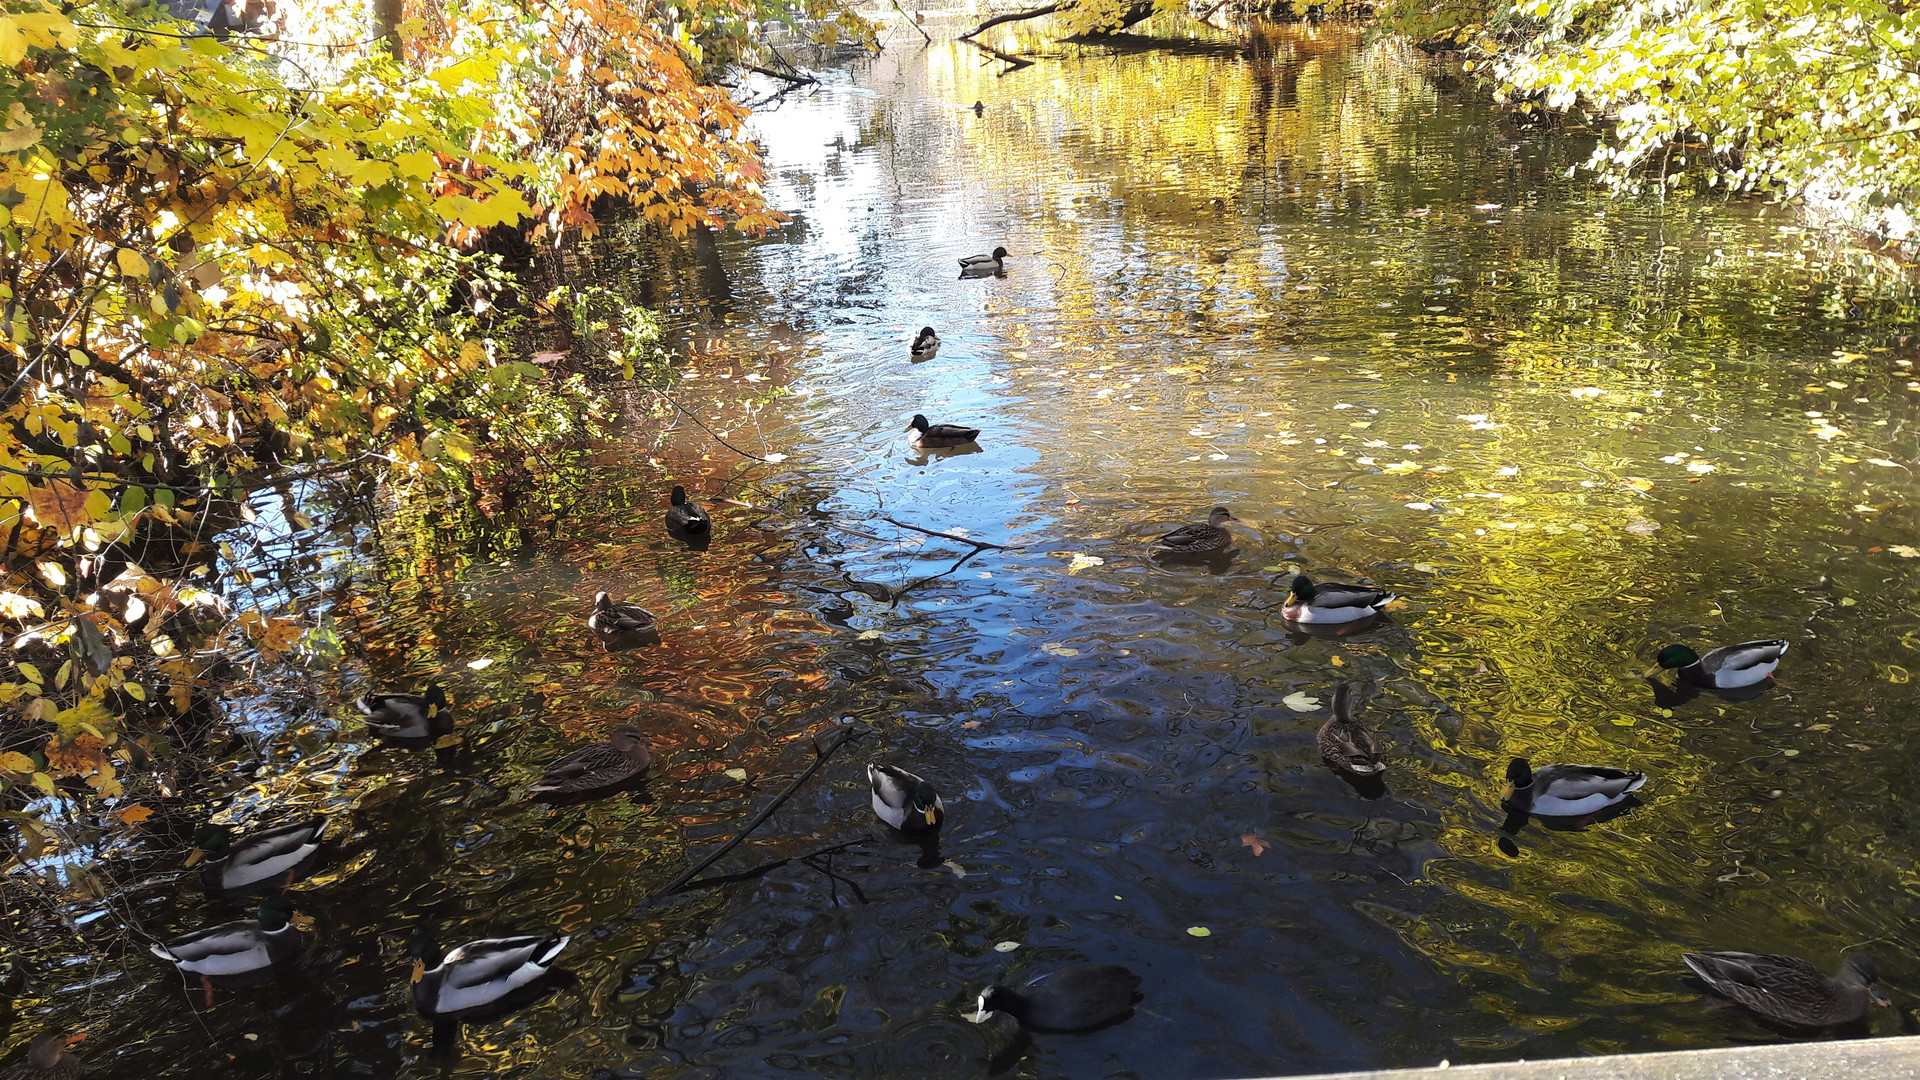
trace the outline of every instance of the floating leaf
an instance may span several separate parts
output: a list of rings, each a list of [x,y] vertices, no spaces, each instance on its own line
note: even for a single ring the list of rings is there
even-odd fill
[[[1198,938],[1203,938],[1211,936],[1212,932],[1208,927],[1200,925],[1188,927],[1186,931],[1189,935]]]
[[[1082,553],[1076,553],[1069,564],[1068,572],[1072,573],[1104,564],[1104,559]]]
[[[1303,713],[1318,710],[1322,704],[1321,699],[1312,696],[1304,691],[1298,691],[1283,698],[1283,704],[1294,711]]]
[[[1062,645],[1056,642],[1047,642],[1040,645],[1041,651],[1055,656],[1068,657],[1078,655],[1079,650]]]
[[[996,943],[993,947],[996,952],[1007,953],[1017,950],[1020,946],[1020,942],[1009,940],[1005,940]]]
[[[467,667],[472,670],[483,670],[493,665],[496,661],[492,658],[479,658],[467,663]]]
[[[1241,835],[1242,845],[1252,849],[1256,857],[1263,855],[1265,850],[1270,846],[1267,841],[1254,834],[1250,833]]]
[[[743,782],[747,780],[748,776],[748,772],[743,768],[735,768],[724,769],[724,775],[737,781]]]
[[[1888,548],[1889,551],[1903,558],[1920,558],[1920,550],[1910,545],[1900,544],[1902,545],[1893,545]]]

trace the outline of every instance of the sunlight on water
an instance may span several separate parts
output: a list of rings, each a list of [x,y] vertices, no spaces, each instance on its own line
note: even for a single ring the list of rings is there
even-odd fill
[[[1222,1076],[1722,1044],[1774,1037],[1745,1015],[1706,1010],[1677,961],[1685,947],[1795,952],[1830,970],[1844,948],[1870,944],[1895,990],[1907,988],[1919,841],[1906,830],[1912,756],[1896,735],[1917,663],[1913,299],[1887,264],[1801,231],[1779,207],[1610,202],[1563,176],[1586,152],[1580,136],[1516,129],[1440,67],[1346,29],[1265,29],[1246,37],[1066,49],[1004,78],[966,47],[898,48],[759,115],[774,199],[796,222],[760,242],[605,246],[587,269],[662,307],[691,353],[673,395],[750,461],[639,392],[570,514],[512,542],[437,531],[431,507],[398,514],[338,618],[352,655],[381,686],[447,673],[464,727],[450,760],[375,747],[333,705],[266,693],[253,704],[307,725],[254,751],[280,802],[333,808],[342,840],[330,869],[297,890],[321,930],[298,981],[195,1017],[172,977],[128,956],[107,1043],[148,1076],[207,1053],[202,1023],[236,1058],[193,1075],[441,1075],[404,995],[406,935],[424,919],[446,940],[562,926],[580,983],[501,1023],[471,1029],[449,1075],[903,1076]],[[889,839],[654,906],[642,901],[811,764],[810,738],[849,715],[877,726],[714,872],[795,856],[872,831],[862,762],[900,761],[940,787],[950,815],[937,855]],[[983,985],[1083,957],[1145,974],[1142,1012],[1099,1035],[1014,1044],[1006,1029],[964,1022]],[[1645,806],[1586,831],[1502,830],[1501,772],[1512,755],[1646,769]],[[645,793],[554,812],[518,800],[544,761],[625,721],[649,731],[657,766]],[[1788,638],[1781,685],[1748,702],[1658,693],[1640,676],[1661,644]],[[1290,631],[1276,612],[1288,576],[1385,584],[1406,598],[1386,623],[1343,637]],[[1369,800],[1321,766],[1313,737],[1340,680],[1391,745],[1385,796]],[[1220,503],[1240,518],[1230,562],[1180,567],[1149,562],[1144,542]],[[662,615],[661,645],[608,655],[584,631],[587,601],[603,587]],[[660,529],[670,484],[685,483],[716,515],[713,549],[688,553]],[[985,428],[977,453],[913,451],[900,432],[913,412]],[[156,935],[210,922],[204,901],[153,891],[138,910]],[[956,281],[957,256],[1009,248],[1006,277]],[[935,359],[911,364],[906,342],[926,323],[945,340]],[[1006,546],[978,551],[892,525],[885,518]],[[106,1001],[76,987],[53,1000],[80,1015]],[[1877,1035],[1909,1027],[1905,1012],[1879,1013]]]

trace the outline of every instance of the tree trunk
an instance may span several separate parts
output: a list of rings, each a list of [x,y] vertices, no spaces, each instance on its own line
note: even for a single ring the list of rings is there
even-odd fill
[[[385,39],[396,61],[404,61],[400,28],[404,17],[403,0],[372,0],[374,31],[374,36]]]

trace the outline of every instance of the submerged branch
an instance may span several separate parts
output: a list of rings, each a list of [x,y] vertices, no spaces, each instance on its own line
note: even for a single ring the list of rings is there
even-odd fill
[[[785,73],[762,66],[750,65],[747,69],[752,72],[773,78],[783,80],[794,85],[818,84],[819,80],[811,76]]]
[[[870,729],[864,725],[855,723],[842,728],[838,739],[824,748],[815,744],[816,760],[791,783],[788,787],[726,843],[650,896],[649,901],[671,895],[684,889],[701,874],[743,841],[769,818],[830,760],[832,756],[849,743],[869,733]]]
[[[969,38],[963,38],[971,45],[1008,64],[1007,68],[998,73],[1000,77],[1024,67],[1033,65],[1034,61],[1012,54],[1007,53]]]
[[[928,535],[971,545],[977,549],[1008,550],[1021,550],[1017,547],[976,540],[960,535],[932,530],[899,521],[890,517],[884,517],[880,519],[902,528]],[[1032,60],[1025,62],[1031,64]]]

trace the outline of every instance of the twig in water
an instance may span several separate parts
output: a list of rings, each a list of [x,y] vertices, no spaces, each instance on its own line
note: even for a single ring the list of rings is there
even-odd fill
[[[984,44],[970,37],[964,37],[960,39],[1002,61],[1010,65],[996,76],[999,77],[1028,66],[1033,66],[1034,61],[1012,54],[1007,53]]]
[[[927,44],[931,44],[931,38],[918,21],[908,16],[906,11],[902,8],[898,0],[892,0],[892,5],[921,35]]]
[[[869,733],[871,729],[862,724],[854,723],[842,728],[838,739],[823,749],[815,744],[816,760],[791,783],[787,788],[752,819],[729,841],[651,895],[645,903],[677,892],[728,853],[761,825],[803,785],[825,765],[830,758],[847,744]]]
[[[977,540],[954,534],[932,530],[898,521],[890,517],[882,517],[881,519],[902,528],[928,535],[968,544],[978,549],[1007,550],[1022,550],[1017,546],[1001,545],[989,542]]]
[[[806,862],[818,856],[829,856],[841,850],[870,842],[872,838],[868,833],[855,839],[826,847],[801,855],[782,858],[743,871],[689,881],[679,891],[712,888],[753,879],[762,876],[791,862],[798,861]]]
[[[811,76],[785,73],[757,65],[751,65],[747,68],[752,72],[773,78],[783,80],[793,85],[800,85],[817,84],[819,80]]]

